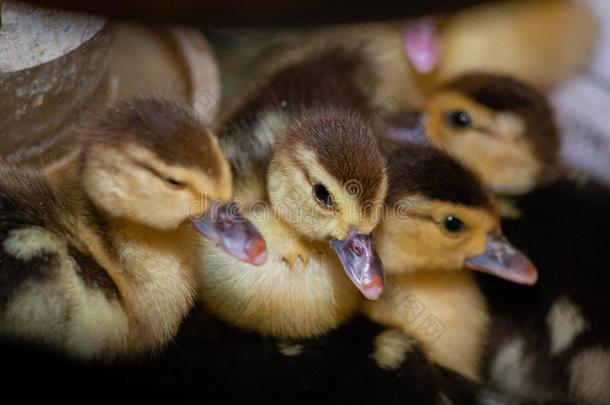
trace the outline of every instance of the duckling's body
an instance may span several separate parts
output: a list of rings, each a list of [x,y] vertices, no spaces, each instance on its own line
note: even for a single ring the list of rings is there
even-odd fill
[[[186,224],[170,231],[156,232],[146,227],[142,229],[120,221],[107,221],[86,199],[71,187],[60,193],[38,172],[27,169],[4,168],[2,172],[3,192],[3,233],[2,238],[3,310],[0,324],[4,333],[67,350],[73,354],[84,357],[112,357],[130,352],[146,352],[168,340],[175,332],[180,321],[191,306],[197,278],[198,258],[191,253],[199,246],[198,237],[193,234],[192,225]]]
[[[267,81],[255,89],[239,104],[224,115],[226,119],[219,127],[219,138],[235,174],[236,200],[244,206],[244,215],[258,225],[269,246],[269,261],[260,269],[249,269],[219,255],[212,249],[205,249],[205,275],[201,290],[202,299],[216,315],[232,324],[282,338],[304,338],[319,335],[338,325],[357,310],[360,294],[341,269],[344,264],[332,243],[353,237],[364,240],[366,254],[371,253],[370,261],[362,264],[364,269],[376,267],[368,235],[377,223],[386,188],[385,166],[367,112],[368,102],[354,76],[364,62],[359,54],[345,49],[331,48],[313,51],[307,59],[291,59],[270,73]],[[375,271],[353,282],[362,290],[364,283],[382,281],[374,275]],[[350,191],[349,184],[354,184],[356,189]]]
[[[198,250],[200,239],[191,221],[209,209],[206,202],[196,205],[199,191],[214,200],[227,200],[231,195],[229,167],[214,138],[184,110],[170,103],[156,100],[137,100],[112,109],[91,127],[83,129],[83,144],[77,163],[63,175],[59,184],[40,171],[19,167],[0,167],[0,239],[3,243],[0,259],[0,329],[2,334],[33,343],[49,346],[82,358],[110,359],[130,354],[141,354],[160,347],[172,337],[193,301],[201,260]],[[181,153],[180,142],[192,142],[192,150]],[[165,145],[170,138],[174,145]]]
[[[599,184],[588,181],[581,183],[565,178],[539,187],[517,199],[516,206],[521,213],[519,218],[505,219],[502,224],[506,235],[520,248],[525,249],[540,270],[540,279],[536,286],[528,287],[511,285],[482,276],[479,281],[488,299],[493,320],[489,346],[484,364],[484,373],[496,387],[517,396],[549,402],[568,400],[574,403],[607,404],[610,400],[607,388],[610,377],[610,318],[608,313],[609,299],[603,288],[610,282],[606,270],[608,259],[607,244],[610,219],[607,207],[610,203],[610,190]]]
[[[465,271],[454,274],[444,271],[429,271],[420,273],[394,275],[388,278],[386,295],[379,303],[367,304],[367,314],[372,318],[384,324],[397,326],[421,343],[428,357],[433,361],[472,379],[478,380],[480,363],[488,334],[489,318],[485,299],[469,271]]]
[[[102,254],[101,260],[111,263],[120,277],[116,264],[105,252],[104,243],[94,229],[98,225],[93,218],[80,214],[87,212],[84,199],[76,192],[63,196],[37,171],[22,168],[4,167],[2,171],[2,247],[3,305],[1,325],[4,333],[14,334],[35,340],[45,340],[52,345],[72,347],[85,355],[93,355],[97,348],[110,346],[119,352],[126,349],[129,318],[122,308],[122,300],[116,282],[91,255],[90,249]],[[184,282],[189,285],[188,274]]]
[[[255,224],[265,239],[269,252],[266,264],[254,269],[246,264],[227,259],[220,251],[206,252],[204,274],[208,281],[202,281],[201,298],[214,313],[234,325],[277,337],[294,339],[321,335],[343,322],[355,312],[361,300],[359,291],[352,285],[341,269],[341,264],[332,250],[328,245],[305,240],[280,221],[270,209],[264,208],[251,215],[244,211],[245,216]]]

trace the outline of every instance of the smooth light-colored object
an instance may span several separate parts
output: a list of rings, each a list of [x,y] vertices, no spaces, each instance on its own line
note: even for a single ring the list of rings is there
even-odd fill
[[[220,76],[214,55],[203,35],[195,29],[178,27],[151,27],[137,24],[119,23],[114,26],[115,46],[110,68],[110,72],[116,92],[115,96],[122,98],[136,97],[145,95],[162,96],[192,107],[199,118],[206,122],[211,122],[215,115],[219,104],[220,92]]]
[[[10,162],[37,162],[51,160],[69,149],[71,134],[68,124],[87,108],[93,108],[97,101],[104,98],[104,80],[111,47],[111,39],[104,20],[100,18],[69,13],[13,2],[3,2],[0,32],[0,158]]]
[[[30,68],[52,61],[74,50],[89,40],[105,26],[105,20],[98,17],[48,9],[28,4],[10,1],[5,1],[2,5],[2,25],[0,29],[0,73],[7,73]]]
[[[610,118],[610,42],[610,3],[606,0],[580,0],[592,8],[601,23],[600,36],[595,57],[586,70],[580,75],[569,81],[554,92],[552,99],[562,131],[562,147],[561,154],[563,159],[566,163],[610,184]]]

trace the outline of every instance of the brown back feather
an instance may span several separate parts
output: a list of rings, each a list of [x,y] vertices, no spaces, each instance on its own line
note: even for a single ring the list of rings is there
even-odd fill
[[[361,52],[357,49],[349,49],[332,46],[315,52],[298,61],[290,63],[273,72],[265,78],[263,84],[255,87],[237,107],[225,113],[220,122],[218,131],[220,142],[227,155],[236,178],[248,177],[254,174],[264,179],[266,170],[275,149],[276,138],[257,139],[254,135],[253,130],[257,123],[269,112],[278,112],[292,120],[312,109],[333,109],[347,111],[364,111],[368,109],[368,100],[355,79],[356,74],[366,66]]]

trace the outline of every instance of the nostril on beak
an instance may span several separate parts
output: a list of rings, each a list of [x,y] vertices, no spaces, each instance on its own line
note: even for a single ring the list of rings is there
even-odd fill
[[[356,241],[350,245],[350,250],[355,254],[358,256],[362,256],[364,254],[365,250],[364,246],[358,241]]]

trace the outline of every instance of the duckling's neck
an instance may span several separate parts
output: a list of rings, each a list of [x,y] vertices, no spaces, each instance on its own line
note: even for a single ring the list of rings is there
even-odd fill
[[[121,218],[104,217],[108,234],[106,239],[98,237],[89,239],[89,247],[96,257],[102,257],[109,262],[104,266],[115,281],[121,288],[125,305],[136,322],[134,338],[140,340],[139,345],[146,347],[149,343],[152,348],[158,342],[164,342],[171,338],[194,301],[197,279],[201,262],[199,252],[200,240],[190,224],[184,224],[171,231],[162,231]]]
[[[379,301],[365,303],[364,310],[373,320],[400,328],[419,339],[433,360],[446,367],[459,372],[468,377],[475,379],[479,379],[479,366],[489,321],[485,301],[470,271],[461,270],[457,271],[424,271],[405,274],[397,274],[387,277],[386,290]]]
[[[80,214],[75,220],[74,228],[75,232],[74,238],[80,250],[89,255],[104,269],[121,292],[122,307],[132,321],[129,334],[130,342],[135,351],[156,347],[171,338],[194,300],[197,277],[201,263],[199,252],[200,240],[199,236],[190,224],[185,223],[173,230],[160,230],[138,223],[126,218],[116,218],[95,203],[82,186],[82,179],[75,174],[63,178],[61,188],[81,190],[78,205]]]

